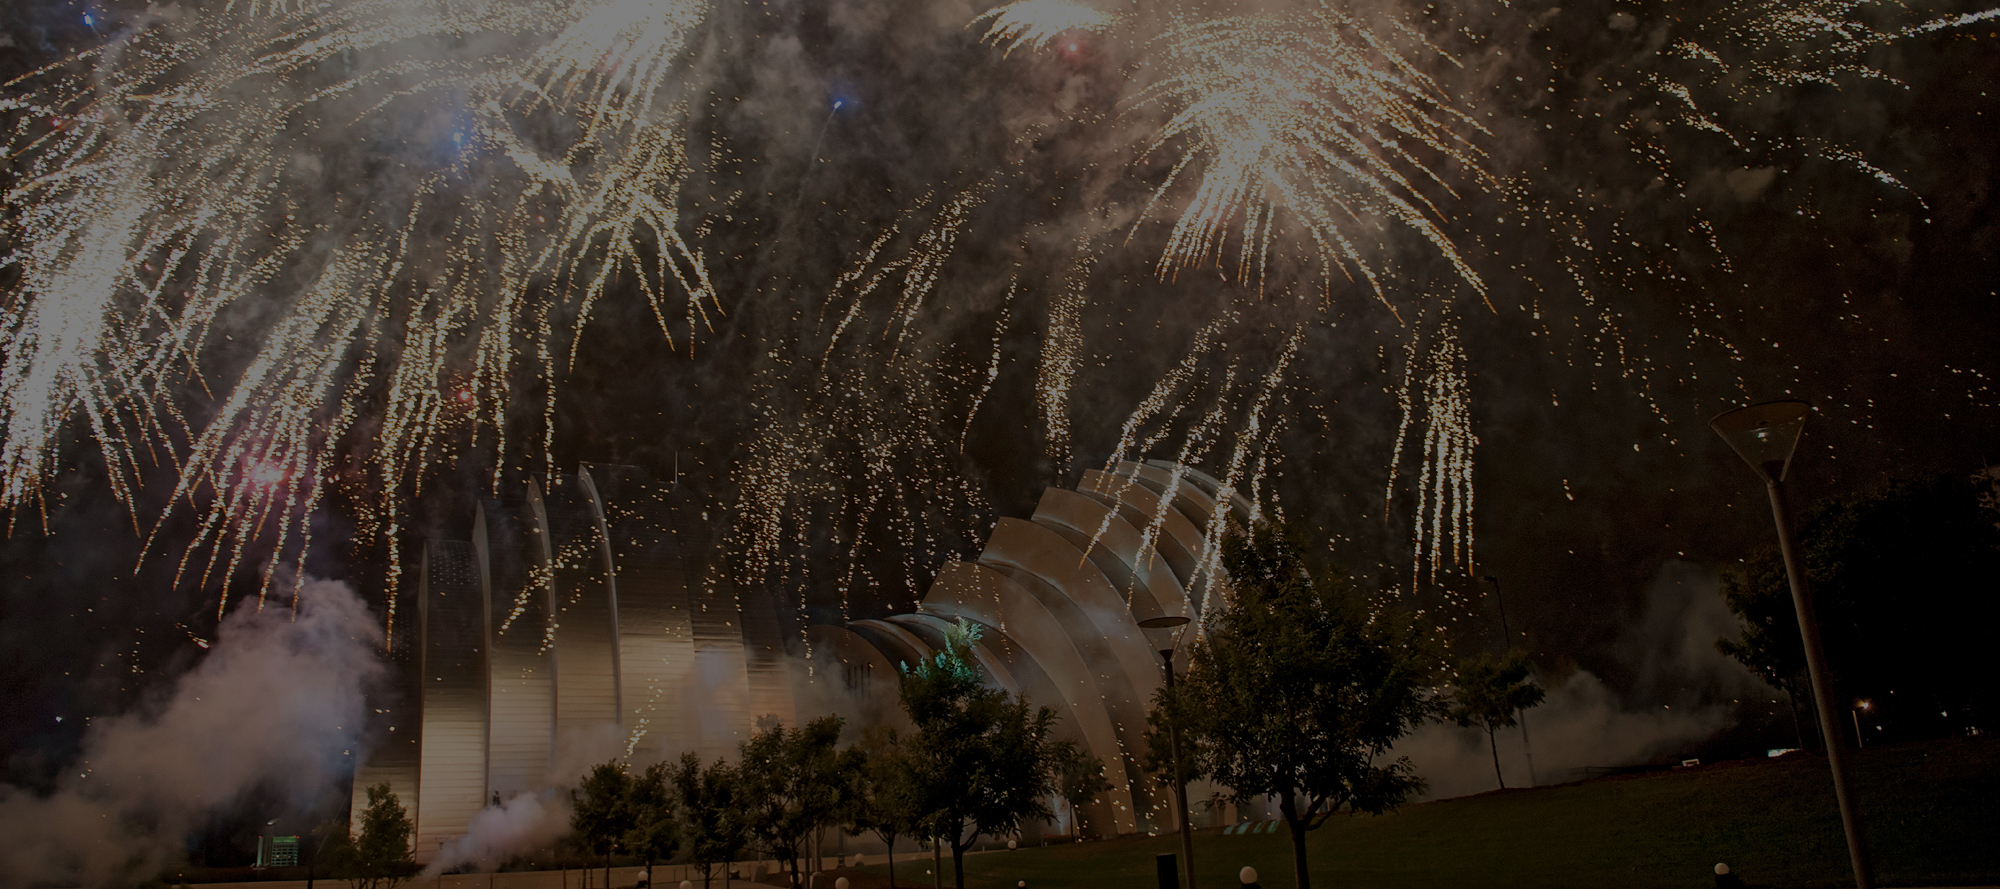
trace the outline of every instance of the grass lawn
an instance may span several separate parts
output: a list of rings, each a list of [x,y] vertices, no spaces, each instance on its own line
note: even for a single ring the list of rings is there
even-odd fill
[[[1750,886],[1797,887],[1851,885],[1847,857],[1824,759],[1796,754],[1777,760],[1756,760],[1414,804],[1386,816],[1335,817],[1308,838],[1313,885],[1327,889],[1517,887],[1713,887],[1712,865],[1726,861]],[[1890,886],[2000,886],[2000,739],[1976,738],[1864,750],[1857,759],[1859,787],[1879,885]],[[966,859],[967,887],[1002,889],[1025,879],[1030,887],[1155,887],[1155,854],[1179,851],[1176,836],[1123,839],[974,855]],[[1265,887],[1292,886],[1289,841],[1283,833],[1234,837],[1203,829],[1195,834],[1198,875],[1202,889],[1233,889],[1240,866],[1255,866]],[[916,889],[930,885],[926,861],[898,865],[898,883]],[[888,885],[880,865],[843,871],[859,889]]]

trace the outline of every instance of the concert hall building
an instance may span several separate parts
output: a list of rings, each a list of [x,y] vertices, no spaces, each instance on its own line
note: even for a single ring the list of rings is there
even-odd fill
[[[1254,507],[1239,495],[1219,503],[1220,483],[1199,471],[1153,460],[1084,473],[1076,489],[1048,488],[1030,519],[1001,518],[976,561],[947,563],[913,614],[796,629],[800,618],[774,596],[743,594],[720,568],[720,525],[671,486],[647,483],[628,468],[587,466],[546,486],[530,484],[521,503],[481,502],[471,521],[471,541],[427,541],[415,567],[416,581],[393,621],[390,650],[397,680],[377,705],[381,740],[355,775],[355,815],[366,805],[365,787],[387,782],[412,814],[419,861],[465,831],[473,815],[493,800],[536,790],[615,755],[641,765],[695,751],[706,759],[729,756],[766,714],[791,724],[833,684],[872,713],[893,714],[898,669],[942,648],[946,626],[965,618],[982,629],[976,655],[991,683],[1057,710],[1060,733],[1081,742],[1102,762],[1112,789],[1079,814],[1082,831],[1104,836],[1171,829],[1171,794],[1141,770],[1147,707],[1163,679],[1161,659],[1137,623],[1152,616],[1197,614],[1220,574],[1210,543],[1227,513],[1251,520]]]

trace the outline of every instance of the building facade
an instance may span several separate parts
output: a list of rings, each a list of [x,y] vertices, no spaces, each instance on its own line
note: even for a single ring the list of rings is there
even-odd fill
[[[1084,473],[1076,489],[1048,488],[1030,519],[1001,518],[976,561],[948,563],[914,613],[806,628],[789,648],[775,597],[741,595],[720,565],[717,526],[691,501],[624,468],[587,466],[546,486],[530,484],[519,503],[480,502],[467,541],[431,540],[422,547],[413,592],[392,623],[390,654],[399,684],[379,697],[380,740],[354,778],[357,819],[369,786],[387,782],[413,814],[416,857],[425,862],[491,801],[570,783],[589,766],[616,756],[641,765],[695,751],[706,759],[732,754],[766,714],[794,724],[803,708],[838,705],[861,720],[896,719],[895,688],[901,669],[942,649],[947,627],[966,619],[982,631],[974,655],[993,684],[1056,710],[1061,735],[1082,743],[1103,766],[1113,789],[1058,829],[1109,835],[1156,831],[1172,823],[1169,794],[1142,770],[1147,707],[1163,680],[1161,658],[1138,621],[1165,615],[1200,616],[1210,599],[1226,592],[1213,543],[1229,516],[1251,522],[1255,508],[1200,471],[1153,460]]]
[[[775,603],[741,597],[715,562],[717,535],[710,519],[668,485],[649,484],[626,468],[587,466],[546,486],[531,483],[518,503],[478,503],[469,541],[433,540],[423,543],[413,586],[392,622],[389,651],[394,684],[377,696],[378,742],[354,776],[353,815],[358,819],[369,786],[386,782],[413,816],[417,858],[427,861],[442,844],[464,834],[474,814],[494,800],[567,783],[591,765],[617,756],[647,763],[692,750],[708,758],[733,753],[761,715],[796,718]]]
[[[1164,680],[1162,660],[1138,622],[1159,616],[1201,617],[1211,598],[1226,595],[1227,581],[1218,564],[1219,535],[1231,515],[1245,524],[1258,518],[1253,504],[1205,473],[1163,461],[1121,462],[1107,471],[1085,471],[1076,489],[1047,488],[1030,520],[1002,518],[976,561],[948,563],[913,614],[853,622],[843,628],[813,628],[816,643],[849,670],[894,677],[902,664],[915,663],[943,648],[946,628],[963,618],[982,631],[975,655],[994,684],[1056,710],[1061,734],[1083,743],[1102,764],[1112,789],[1079,814],[1082,823],[1059,828],[1108,835],[1171,829],[1171,793],[1142,770],[1147,708]]]

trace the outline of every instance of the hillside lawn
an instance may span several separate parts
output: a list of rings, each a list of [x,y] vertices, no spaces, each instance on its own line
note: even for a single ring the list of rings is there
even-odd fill
[[[1820,756],[1796,753],[1780,758],[1741,761],[1413,804],[1385,816],[1336,816],[1308,837],[1312,884],[1323,889],[1508,889],[1512,887],[1610,887],[1694,889],[1713,886],[1713,865],[1724,861],[1752,887],[1825,887],[1853,885],[1826,764]],[[1858,783],[1879,886],[2000,886],[2000,739],[1988,736],[1862,750],[1857,759]],[[967,856],[968,889],[1010,889],[1023,879],[1031,889],[1156,886],[1154,855],[1180,849],[1176,835],[1057,845]],[[1288,837],[1281,831],[1273,834],[1223,836],[1217,828],[1195,831],[1200,889],[1234,889],[1241,866],[1253,865],[1266,889],[1293,885]],[[928,860],[899,863],[897,884],[918,889],[931,885]],[[840,870],[859,889],[888,886],[885,866]],[[951,886],[948,856],[944,885]]]

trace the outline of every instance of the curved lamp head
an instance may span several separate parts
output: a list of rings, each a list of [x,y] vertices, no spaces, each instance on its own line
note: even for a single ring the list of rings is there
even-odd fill
[[[1170,652],[1177,648],[1178,638],[1190,622],[1189,617],[1177,615],[1170,615],[1150,618],[1139,621],[1138,625],[1143,629],[1154,648],[1163,652]]]
[[[1811,406],[1803,400],[1789,399],[1757,404],[1725,412],[1711,420],[1711,427],[1767,482],[1783,482]]]

